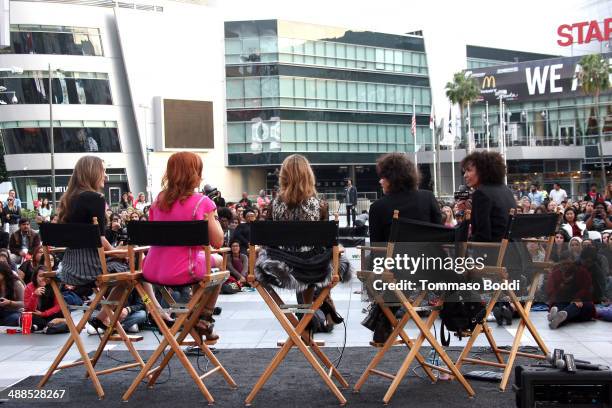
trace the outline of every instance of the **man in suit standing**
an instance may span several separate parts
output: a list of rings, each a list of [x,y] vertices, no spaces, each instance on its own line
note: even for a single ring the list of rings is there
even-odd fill
[[[347,186],[345,190],[345,202],[347,218],[347,227],[351,227],[351,218],[354,225],[356,215],[355,208],[357,201],[357,192],[356,188],[352,184],[352,180],[347,178]]]

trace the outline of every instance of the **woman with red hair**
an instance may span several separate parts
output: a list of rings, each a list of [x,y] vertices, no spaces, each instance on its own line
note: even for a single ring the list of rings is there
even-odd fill
[[[214,247],[220,247],[223,242],[223,232],[217,216],[216,206],[212,200],[206,196],[196,192],[202,181],[203,162],[199,156],[190,152],[180,152],[172,155],[168,160],[166,172],[162,180],[162,191],[149,209],[149,221],[187,221],[208,219],[208,231],[210,243]],[[166,247],[152,246],[145,259],[143,267],[143,276],[147,281],[163,285],[176,286],[195,283],[203,278],[207,269],[205,253],[201,247],[190,248],[186,247]],[[200,334],[205,335],[209,341],[218,338],[212,331],[212,314],[216,300],[216,296],[212,296],[197,327]],[[222,260],[219,255],[212,255],[210,268],[221,265]]]

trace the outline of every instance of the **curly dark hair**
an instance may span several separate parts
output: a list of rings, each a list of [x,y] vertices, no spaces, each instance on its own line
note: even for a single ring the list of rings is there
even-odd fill
[[[506,168],[502,156],[497,152],[478,151],[470,154],[461,161],[461,168],[464,169],[468,166],[474,166],[478,174],[479,180],[481,184],[503,184],[506,173]]]
[[[419,172],[413,161],[409,159],[405,153],[389,153],[382,156],[377,160],[376,166],[376,170],[379,177],[388,179],[390,186],[390,191],[394,193],[402,191],[409,191],[417,189],[419,181]]]

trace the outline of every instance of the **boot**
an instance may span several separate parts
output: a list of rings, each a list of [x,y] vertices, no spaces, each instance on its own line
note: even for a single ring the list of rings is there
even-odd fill
[[[332,299],[328,296],[323,302],[320,309],[325,315],[330,317],[334,324],[339,324],[344,321],[343,317],[338,314]]]
[[[201,319],[195,327],[198,334],[203,338],[205,337],[206,341],[215,341],[219,339],[219,336],[213,332],[214,324],[206,320]]]

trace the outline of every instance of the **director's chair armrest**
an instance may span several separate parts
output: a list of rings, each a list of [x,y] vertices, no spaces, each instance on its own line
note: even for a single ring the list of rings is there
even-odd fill
[[[381,247],[363,246],[357,246],[357,249],[361,251],[369,251],[367,250],[374,252],[386,252],[387,248],[385,245],[385,247]]]
[[[50,253],[58,253],[65,252],[67,248],[65,247],[48,247],[49,254]]]
[[[132,247],[133,252],[136,253],[144,252],[148,251],[151,247],[152,246],[134,246],[136,247]]]
[[[104,251],[104,254],[108,256],[121,255],[129,256],[128,255],[128,250],[126,249],[114,249],[112,250]]]
[[[227,247],[223,247],[219,248],[213,248],[211,249],[211,253],[223,254],[231,252],[231,249]]]
[[[473,269],[469,270],[468,275],[470,278],[474,278],[491,277],[504,279],[507,278],[507,271],[505,267],[493,266],[485,266],[480,269]]]
[[[132,281],[140,279],[142,276],[142,272],[134,272],[136,273],[128,272],[122,272],[118,273],[110,273],[99,275],[96,280],[101,283],[118,282]]]
[[[520,240],[522,241],[521,242],[529,243],[530,242],[540,243],[545,244],[549,242],[549,240],[548,239],[540,238],[524,238]]]
[[[229,277],[230,274],[228,270],[224,271],[213,272],[207,275],[201,280],[199,282],[199,286],[206,287],[220,285]]]
[[[534,268],[541,269],[550,269],[554,267],[555,266],[555,262],[550,261],[546,262],[535,262],[535,261],[532,263]]]
[[[468,248],[499,248],[501,245],[501,243],[487,242],[479,242],[470,241],[466,242]]]
[[[45,277],[43,278],[56,279],[57,277],[57,273],[56,271],[52,271],[50,272],[41,272],[40,276]]]

